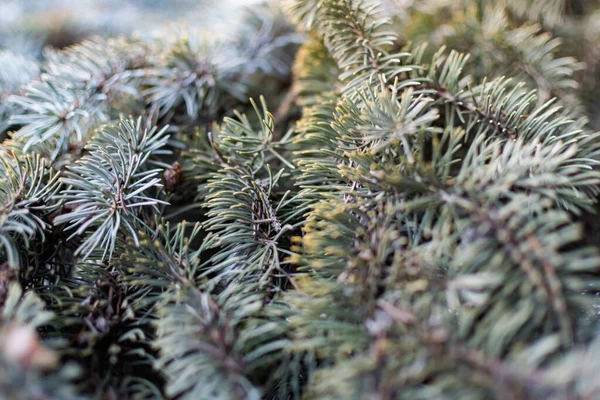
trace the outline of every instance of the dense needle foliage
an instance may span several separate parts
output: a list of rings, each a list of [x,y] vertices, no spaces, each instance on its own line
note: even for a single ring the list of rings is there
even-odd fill
[[[138,37],[96,38],[60,50],[48,48],[40,62],[7,50],[0,55],[0,399],[600,399],[600,241],[597,211],[600,192],[600,135],[596,115],[600,90],[600,8],[593,2],[558,0],[445,1],[291,0],[254,6],[227,35],[212,35],[197,28],[163,32],[152,39]]]

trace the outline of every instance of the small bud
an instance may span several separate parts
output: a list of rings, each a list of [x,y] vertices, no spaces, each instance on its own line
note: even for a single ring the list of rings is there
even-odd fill
[[[174,162],[170,168],[164,171],[164,181],[165,187],[167,191],[171,191],[183,181],[184,175],[184,170],[178,162]]]

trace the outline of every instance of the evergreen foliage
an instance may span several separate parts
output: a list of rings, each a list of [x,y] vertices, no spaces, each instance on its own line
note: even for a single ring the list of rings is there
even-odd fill
[[[597,215],[600,186],[600,137],[593,115],[595,60],[562,43],[599,40],[572,27],[578,23],[593,32],[594,25],[574,3],[561,0],[448,1],[292,0],[253,7],[230,35],[214,37],[196,29],[164,33],[152,39],[136,37],[94,38],[63,49],[47,49],[40,63],[6,51],[0,53],[0,280],[0,399],[581,399],[600,398],[600,344],[600,254]],[[586,13],[598,12],[590,2]]]

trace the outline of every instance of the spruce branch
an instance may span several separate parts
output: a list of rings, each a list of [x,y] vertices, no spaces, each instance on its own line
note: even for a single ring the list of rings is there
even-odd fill
[[[209,231],[217,231],[204,243],[211,247],[218,247],[222,249],[210,258],[210,267],[206,269],[205,275],[218,274],[218,279],[228,281],[245,281],[246,275],[255,276],[265,285],[275,276],[282,276],[284,255],[279,255],[277,239],[292,227],[282,224],[276,211],[277,205],[272,203],[271,193],[283,175],[284,169],[264,180],[253,178],[250,172],[231,168],[225,169],[214,175],[213,180],[208,183],[209,194],[205,205],[208,210],[206,214],[209,218],[204,227]],[[240,243],[245,243],[241,248]]]
[[[101,263],[102,252],[98,250],[92,253],[87,261],[71,264],[69,270],[56,283],[37,288],[47,305],[57,316],[47,336],[68,341],[68,346],[61,352],[67,357],[76,361],[89,377],[82,391],[86,394],[125,397],[133,396],[152,397],[160,393],[161,375],[152,369],[154,355],[150,345],[153,333],[146,305],[135,303],[134,289],[128,287],[124,281],[123,273],[117,266]]]
[[[461,78],[461,74],[467,59],[464,55],[454,52],[445,57],[443,48],[433,58],[430,64],[424,70],[411,72],[408,77],[421,83],[415,89],[417,93],[424,93],[438,99],[439,103],[452,106],[450,110],[445,110],[446,123],[455,126],[464,126],[468,137],[475,137],[492,135],[515,140],[518,136],[528,141],[537,141],[550,145],[559,141],[569,144],[582,143],[580,152],[576,158],[579,165],[587,165],[591,170],[596,164],[595,158],[598,151],[597,134],[587,130],[581,120],[576,118],[553,99],[539,105],[537,103],[538,95],[536,90],[528,90],[523,83],[514,83],[510,78],[499,78],[489,82],[485,80],[477,85],[471,84],[469,76]],[[421,62],[421,51],[416,51],[415,61]]]
[[[285,21],[277,5],[257,5],[218,38],[199,29],[183,29],[151,39],[91,39],[63,50],[45,50],[38,81],[5,69],[20,84],[0,91],[12,97],[0,114],[16,124],[0,147],[0,168],[0,214],[0,311],[23,323],[0,322],[0,396],[59,398],[357,398],[501,398],[595,398],[599,389],[595,386],[600,258],[593,227],[600,185],[598,136],[589,128],[576,99],[579,65],[572,26],[556,21],[575,21],[591,38],[585,18],[574,20],[561,1],[425,2],[396,6],[372,0],[291,1],[291,12],[307,32],[306,38]],[[78,363],[84,372],[68,376],[67,360]],[[17,358],[8,342],[29,345]],[[290,68],[298,44],[304,40],[292,72]],[[18,285],[33,293],[22,297]]]
[[[163,116],[180,105],[184,105],[187,116],[191,118],[196,118],[201,110],[205,109],[210,113],[215,113],[223,104],[227,95],[242,101],[245,94],[245,86],[239,82],[238,71],[242,66],[242,59],[234,54],[230,44],[209,40],[199,32],[193,32],[189,35],[173,38],[173,42],[165,45],[167,51],[163,62],[147,72],[143,83],[148,87],[143,93],[147,102],[158,107],[160,116]]]
[[[514,66],[502,73],[513,75],[515,80],[529,80],[531,87],[537,88],[540,103],[547,101],[553,97],[559,97],[573,91],[578,85],[574,78],[577,71],[585,67],[573,57],[555,57],[561,44],[561,40],[552,36],[549,32],[544,32],[539,25],[524,25],[510,30],[508,22],[501,7],[489,12],[482,24],[483,30],[487,26],[492,26],[494,31],[484,31],[484,37],[501,37],[502,41],[495,47],[505,50],[503,55],[507,59],[516,61]],[[502,22],[496,23],[490,22],[494,19],[498,19]],[[572,109],[574,109],[573,105],[564,104]],[[480,57],[476,53],[474,57]],[[502,60],[503,64],[508,60]]]
[[[5,301],[0,302],[0,337],[2,344],[0,348],[0,397],[7,398],[26,398],[65,399],[80,399],[74,380],[80,377],[80,372],[76,365],[69,363],[59,366],[59,357],[56,351],[43,343],[37,330],[52,323],[54,314],[45,310],[43,301],[31,291],[24,292],[18,283],[11,283]]]
[[[197,287],[202,284],[201,273],[201,250],[193,246],[201,232],[201,227],[199,223],[191,225],[184,221],[172,227],[170,223],[163,220],[156,222],[156,227],[153,234],[145,233],[141,234],[140,247],[132,249],[126,242],[121,257],[112,263],[123,272],[125,284],[131,289],[130,301],[135,303],[140,307],[152,308],[157,306],[159,296],[178,287]]]
[[[323,37],[330,54],[337,64],[340,71],[340,80],[346,83],[343,92],[351,96],[367,81],[376,82],[384,88],[400,76],[418,67],[401,62],[411,55],[405,52],[391,54],[388,50],[396,39],[396,35],[389,29],[390,21],[382,12],[380,5],[373,1],[367,0],[353,0],[333,1],[293,1],[290,8],[296,17],[311,27],[314,21],[317,32]]]
[[[66,200],[65,206],[72,209],[68,212],[58,216],[53,220],[56,225],[68,224],[66,230],[75,230],[68,240],[85,234],[85,238],[75,253],[87,258],[96,249],[103,248],[102,259],[112,256],[117,238],[122,229],[131,237],[135,245],[139,245],[137,233],[138,229],[148,225],[141,216],[147,209],[158,213],[157,204],[168,204],[159,198],[162,185],[159,175],[161,169],[149,169],[150,157],[154,154],[163,152],[162,148],[168,139],[164,129],[159,131],[154,128],[149,130],[143,127],[141,118],[136,121],[122,121],[118,127],[104,129],[99,135],[98,143],[91,142],[87,148],[89,153],[68,169],[61,181],[69,187],[61,193],[61,198]],[[112,145],[107,144],[112,141]]]
[[[242,65],[249,84],[253,86],[252,77],[263,75],[270,77],[277,77],[284,80],[289,73],[290,67],[294,60],[292,56],[296,47],[302,42],[302,36],[296,32],[295,28],[287,19],[279,3],[273,2],[264,2],[248,7],[245,11],[241,25],[234,41],[236,47],[243,58],[248,61]]]
[[[294,168],[279,152],[284,149],[289,139],[287,136],[278,142],[273,141],[274,120],[262,98],[262,111],[253,103],[256,114],[261,121],[260,129],[254,129],[246,116],[239,115],[237,120],[226,118],[218,134],[220,151],[223,155],[224,167],[212,175],[206,185],[207,193],[205,205],[207,220],[204,227],[208,231],[216,232],[206,240],[203,248],[221,248],[210,260],[211,267],[206,269],[205,275],[216,275],[217,281],[221,279],[228,281],[244,281],[249,276],[255,276],[262,285],[269,283],[273,277],[285,276],[278,240],[285,232],[292,230],[294,226],[284,224],[278,212],[287,194],[283,194],[275,188],[282,185],[278,182],[285,176],[286,170],[282,168],[274,172],[269,162],[280,162]],[[240,249],[239,243],[245,243]]]
[[[533,21],[541,22],[545,25],[552,27],[558,26],[564,19],[564,12],[567,6],[567,2],[563,0],[552,0],[548,1],[542,0],[528,0],[523,2],[514,0],[506,0],[506,7],[519,18],[526,18]]]
[[[128,49],[133,55],[136,43],[120,43],[116,41],[87,41],[63,51],[47,54],[48,58],[43,66],[45,72],[40,79],[25,86],[22,94],[10,97],[11,103],[21,108],[24,112],[12,115],[9,121],[13,125],[22,126],[14,133],[13,138],[21,141],[25,152],[40,145],[52,145],[52,150],[48,155],[52,161],[60,155],[67,153],[71,145],[84,145],[98,125],[108,121],[110,116],[110,102],[117,103],[117,93],[126,93],[137,96],[136,79],[141,74],[133,70],[132,56],[122,58]],[[120,50],[119,45],[127,49]]]
[[[261,390],[249,377],[256,374],[257,370],[275,365],[280,357],[279,353],[287,345],[287,341],[279,338],[283,329],[275,322],[268,322],[259,325],[264,299],[260,291],[253,291],[253,284],[242,287],[232,284],[220,294],[214,295],[191,288],[184,290],[176,300],[165,305],[159,312],[160,317],[157,321],[157,338],[153,344],[161,351],[157,366],[170,378],[166,388],[167,395],[191,399],[204,396],[221,399],[261,399]]]
[[[31,83],[25,88],[26,96],[14,96],[11,101],[16,105],[24,109],[27,113],[12,116],[10,120],[11,124],[24,125],[21,129],[15,132],[14,137],[24,141],[24,152],[36,144],[50,141],[54,142],[54,149],[50,156],[54,160],[59,154],[67,152],[68,146],[72,143],[82,142],[89,137],[92,126],[96,123],[107,122],[107,117],[95,101],[87,102],[88,94],[66,87],[60,86],[42,77],[42,80]]]
[[[317,104],[320,96],[324,93],[338,91],[340,85],[338,81],[339,71],[337,65],[325,46],[324,42],[315,35],[311,35],[311,37],[299,48],[293,68],[295,79],[295,89],[299,97],[298,102],[306,111],[306,107]]]
[[[46,167],[45,163],[39,156],[35,157],[28,156],[21,158],[7,152],[0,159],[0,203],[3,207],[0,211],[0,240],[3,255],[6,259],[10,268],[19,268],[21,247],[28,248],[31,240],[35,237],[43,242],[46,231],[52,229],[48,216],[58,208],[59,204],[56,200],[56,196],[60,188],[59,175]]]
[[[8,50],[0,51],[0,64],[3,68],[0,68],[0,101],[2,104],[0,107],[0,133],[5,131],[9,125],[8,120],[11,114],[18,114],[22,111],[14,108],[15,107],[6,101],[12,95],[18,93],[22,86],[39,77],[39,63],[34,60],[22,55],[16,54]]]

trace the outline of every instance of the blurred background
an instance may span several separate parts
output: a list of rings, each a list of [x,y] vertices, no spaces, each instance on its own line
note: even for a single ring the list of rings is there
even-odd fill
[[[541,42],[546,34],[558,41],[548,41],[551,46],[560,42],[552,51],[555,57],[573,57],[581,63],[572,76],[576,88],[569,88],[568,93],[542,89],[541,101],[556,96],[567,99],[562,104],[568,108],[578,107],[588,119],[592,129],[600,129],[600,0],[504,0],[500,2],[492,0],[380,0],[384,10],[393,18],[395,31],[399,34],[398,48],[410,43],[429,43],[428,50],[435,52],[442,46],[471,54],[470,69],[477,80],[493,71],[499,75],[512,75],[525,80],[532,77],[523,76],[518,59],[526,57],[542,75],[548,66],[545,59],[533,60],[537,53],[536,46],[527,47],[530,41],[523,39],[528,35],[538,36]],[[0,101],[37,75],[44,48],[62,48],[94,36],[109,37],[134,34],[142,38],[161,36],[170,31],[186,28],[208,32],[227,40],[233,38],[243,25],[244,9],[257,9],[256,5],[265,0],[0,0],[0,81]],[[467,11],[480,3],[486,6],[486,12],[481,21],[466,18]],[[259,41],[272,40],[273,26],[262,26]],[[272,24],[283,24],[281,16],[271,18],[264,12],[265,21],[279,21]],[[0,133],[7,127],[2,124],[3,107],[0,103]],[[285,0],[271,0],[278,8]],[[292,60],[285,60],[285,68],[289,69]],[[512,57],[516,51],[520,55],[514,63]],[[287,35],[287,40],[302,41]],[[15,63],[15,53],[22,59]]]
[[[226,26],[240,17],[242,8],[260,2],[258,0],[80,0],[0,0],[0,49],[7,49],[30,57],[39,58],[44,47],[48,45],[59,48],[73,44],[92,36],[100,36],[105,37],[136,33],[142,36],[149,35],[161,29],[182,24],[221,32],[225,32]]]

